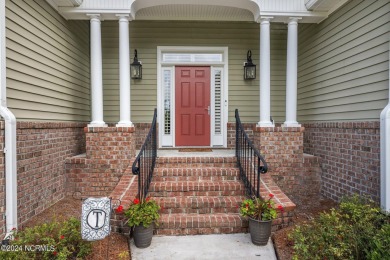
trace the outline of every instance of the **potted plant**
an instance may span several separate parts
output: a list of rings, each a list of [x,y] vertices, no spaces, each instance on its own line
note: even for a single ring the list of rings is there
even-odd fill
[[[269,198],[265,200],[265,199],[253,197],[252,199],[247,199],[242,202],[240,209],[240,214],[245,217],[248,217],[249,221],[249,228],[251,236],[252,243],[256,245],[267,245],[268,241],[271,234],[271,230],[272,220],[277,217],[277,210],[275,207],[275,202],[271,199],[275,196],[273,194],[269,194]],[[278,210],[283,211],[283,207],[278,205]]]
[[[134,236],[134,240],[136,247],[141,248],[145,248],[150,246],[153,234],[154,223],[157,225],[157,221],[160,217],[158,212],[160,208],[155,201],[148,198],[142,201],[136,198],[125,212],[126,217],[128,218],[128,222],[127,222],[130,227],[134,227],[133,232]]]

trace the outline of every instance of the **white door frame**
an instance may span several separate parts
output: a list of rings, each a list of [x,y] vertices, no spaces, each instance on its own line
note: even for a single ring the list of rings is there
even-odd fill
[[[157,118],[159,125],[159,142],[158,147],[175,147],[175,118],[174,114],[175,108],[175,66],[209,66],[211,73],[210,83],[211,110],[210,115],[211,125],[210,147],[227,147],[227,132],[228,110],[228,47],[203,47],[181,46],[157,46],[157,105],[158,113]],[[215,117],[214,94],[215,89],[214,74],[216,70],[220,70],[222,74],[221,79],[222,100],[221,101],[221,133],[219,136],[215,134],[215,123],[213,119]],[[164,77],[163,73],[170,74],[171,81],[170,90],[171,108],[170,106],[171,116],[170,134],[166,135],[164,131]],[[190,55],[203,54],[217,54],[221,55],[221,60],[215,61],[211,60],[205,61],[197,61],[193,59],[184,61],[169,61],[163,60],[163,55],[169,53]]]

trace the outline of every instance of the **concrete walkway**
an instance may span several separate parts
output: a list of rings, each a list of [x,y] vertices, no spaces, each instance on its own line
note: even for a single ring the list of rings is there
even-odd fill
[[[230,260],[247,260],[251,259],[262,260],[277,260],[271,238],[266,246],[257,246],[251,243],[250,234],[241,234],[202,235],[192,236],[154,236],[150,247],[143,249],[136,248],[132,239],[130,243],[132,260],[150,260],[154,259],[163,260],[168,260],[172,259],[177,260]]]

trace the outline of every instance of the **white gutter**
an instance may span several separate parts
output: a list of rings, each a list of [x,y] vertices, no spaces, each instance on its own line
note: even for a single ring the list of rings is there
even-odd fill
[[[5,169],[6,201],[5,205],[6,209],[6,238],[10,235],[13,228],[17,228],[17,179],[16,156],[16,119],[12,112],[7,108],[6,97],[6,42],[5,33],[6,29],[5,24],[5,1],[1,1],[0,6],[0,115],[5,121],[5,143],[4,147],[5,159]]]
[[[390,63],[389,66],[389,102],[388,104],[381,113],[380,118],[380,151],[381,157],[380,156],[381,165],[380,163],[381,175],[380,181],[381,187],[381,208],[387,212],[390,212]],[[390,40],[389,42],[389,63],[390,61]]]

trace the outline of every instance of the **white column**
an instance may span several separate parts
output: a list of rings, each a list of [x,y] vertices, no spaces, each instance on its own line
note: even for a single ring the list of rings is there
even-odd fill
[[[131,109],[130,98],[130,61],[129,26],[129,19],[128,15],[119,15],[119,50],[120,72],[120,120],[116,126],[119,127],[129,127],[134,126],[130,120]]]
[[[298,20],[302,18],[294,17],[289,18],[288,27],[287,52],[286,84],[286,120],[283,125],[285,127],[300,127],[301,125],[297,121],[297,77],[298,55]]]
[[[88,127],[105,127],[107,126],[103,120],[103,91],[102,68],[102,58],[101,35],[101,23],[99,14],[88,15],[91,17],[90,22],[90,42],[91,70],[91,100],[92,108],[91,110],[92,120]]]
[[[270,105],[271,107],[270,96],[270,21],[273,17],[261,17],[260,24],[260,120],[256,126],[263,127],[274,127],[274,125],[270,119]]]

